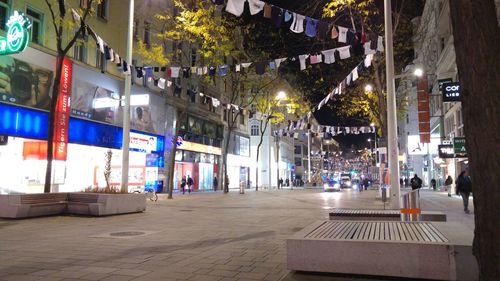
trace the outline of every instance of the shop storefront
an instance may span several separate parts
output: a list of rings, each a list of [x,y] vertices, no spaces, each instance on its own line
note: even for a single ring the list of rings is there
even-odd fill
[[[69,70],[65,75],[64,88],[68,99],[64,101],[65,119],[58,119],[63,126],[57,129],[56,144],[64,148],[55,153],[53,176],[53,191],[79,191],[91,187],[105,187],[103,168],[105,164],[105,154],[111,151],[111,184],[118,186],[121,178],[122,116],[120,101],[123,85],[122,81],[89,68],[75,64],[68,60]],[[29,192],[42,192],[45,179],[48,121],[48,111],[50,103],[50,95],[53,84],[55,61],[53,56],[28,47],[23,54],[0,56],[0,63],[6,67],[0,70],[10,87],[0,89],[0,150],[0,168],[2,172],[0,179],[0,193]],[[145,88],[133,87],[131,101],[130,169],[129,176],[130,188],[138,188],[148,185],[161,188],[161,176],[159,172],[164,166],[164,153],[165,115],[161,108],[164,103],[162,98],[151,93]]]
[[[230,142],[229,152],[227,156],[227,164],[229,183],[229,189],[238,189],[242,186],[246,188],[251,186],[249,177],[250,173],[250,138],[238,134],[234,134]]]
[[[213,190],[213,179],[218,175],[220,162],[221,150],[220,148],[182,140],[182,137],[179,137],[178,145],[175,162],[174,181],[174,190],[179,190],[182,178],[188,179],[188,177],[193,178],[193,184],[192,191],[202,191]]]

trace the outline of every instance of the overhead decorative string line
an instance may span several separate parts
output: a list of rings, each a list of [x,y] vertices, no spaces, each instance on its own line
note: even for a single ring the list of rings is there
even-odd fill
[[[344,90],[359,78],[359,73],[370,66],[373,59],[373,54],[367,54],[361,62],[357,64],[345,78],[333,89],[329,92],[327,96],[316,105],[303,117],[296,121],[288,120],[288,125],[284,128],[274,131],[274,136],[288,136],[292,137],[297,135],[296,130],[314,130],[314,126],[309,122],[313,112],[320,109],[331,99],[336,95],[341,95]],[[369,127],[346,127],[328,126],[318,125],[315,131],[321,131],[331,133],[332,135],[336,134],[353,132],[354,133],[372,132],[367,130],[373,130]],[[355,128],[364,128],[362,129],[353,129]],[[345,129],[346,128],[353,128],[351,129]],[[343,127],[344,129],[338,129]]]
[[[308,37],[312,38],[316,37],[321,40],[336,40],[341,43],[347,43],[351,45],[358,43],[364,44],[372,41],[374,45],[379,44],[383,41],[383,37],[372,32],[367,35],[363,30],[360,32],[350,28],[337,25],[300,14],[260,0],[228,0],[226,4],[224,0],[211,0],[217,5],[225,5],[225,11],[239,18],[244,13],[246,1],[249,5],[249,11],[252,16],[259,14],[268,19],[278,28],[284,25],[290,25],[290,31],[297,34],[303,33]]]

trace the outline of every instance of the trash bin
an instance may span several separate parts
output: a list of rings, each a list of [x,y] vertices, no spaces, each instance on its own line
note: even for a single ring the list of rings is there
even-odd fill
[[[401,213],[401,220],[404,221],[419,221],[420,219],[420,215],[421,211],[420,206],[419,189],[413,190],[407,193],[402,196]]]

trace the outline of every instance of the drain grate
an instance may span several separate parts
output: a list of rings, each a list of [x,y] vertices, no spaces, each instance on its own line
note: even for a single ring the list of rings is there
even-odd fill
[[[129,231],[127,232],[119,232],[111,233],[108,235],[113,236],[124,237],[135,236],[144,235],[145,233],[146,232],[133,231]]]

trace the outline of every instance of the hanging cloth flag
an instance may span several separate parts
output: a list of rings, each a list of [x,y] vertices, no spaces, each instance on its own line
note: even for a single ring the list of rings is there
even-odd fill
[[[276,65],[275,61],[269,61],[269,66],[271,70],[275,70],[276,69]]]
[[[338,42],[345,43],[347,42],[347,35],[348,29],[344,27],[338,26]]]
[[[191,67],[191,74],[196,74],[197,72],[197,67]]]
[[[337,51],[339,51],[339,55],[340,59],[346,59],[350,57],[351,56],[350,53],[350,46],[343,46],[345,47],[337,48]]]
[[[251,15],[255,15],[262,11],[263,10],[266,3],[262,1],[258,0],[248,0],[249,4],[250,13]]]
[[[255,64],[256,74],[261,75],[262,75],[266,72],[265,71],[266,62],[262,62],[263,61],[259,62],[256,62]]]
[[[197,74],[198,76],[202,76],[203,74],[203,68],[202,67],[198,67],[197,70]]]
[[[372,49],[371,46],[371,41],[369,41],[363,44],[364,49],[364,53],[365,55],[372,54],[376,53],[376,50]]]
[[[222,76],[226,76],[228,72],[228,66],[226,65],[222,65],[224,66],[219,66],[219,75]]]
[[[278,58],[280,59],[275,59],[275,63],[277,68],[279,68],[280,64],[288,59],[286,58]]]
[[[226,11],[238,17],[241,16],[244,10],[244,7],[246,0],[228,0],[226,7]]]
[[[318,26],[318,34],[317,34],[319,39],[324,40],[328,39],[330,35],[330,28],[329,24],[323,21],[319,21]]]
[[[174,78],[179,78],[180,73],[180,69],[182,68],[179,67],[170,67],[171,73],[171,77]]]
[[[315,37],[317,33],[318,21],[318,20],[312,18],[306,17],[306,24],[305,35],[309,37]]]
[[[308,55],[299,55],[300,66],[300,70],[302,70],[306,69],[306,59],[310,56]]]
[[[383,37],[382,36],[378,36],[377,45],[377,51],[382,52],[384,52],[383,39]]]
[[[173,84],[172,81],[167,81],[167,87],[169,87],[169,89],[172,85]]]
[[[367,68],[371,66],[371,63],[373,58],[373,54],[369,54],[365,57],[364,62],[364,66]]]
[[[265,4],[264,6],[264,10],[263,17],[266,18],[271,18],[272,14],[272,6],[269,4]]]
[[[284,22],[289,22],[292,18],[293,17],[292,13],[287,10],[285,10],[284,15]]]
[[[211,76],[215,76],[216,72],[216,67],[214,66],[210,66],[208,70],[208,74]]]
[[[271,16],[271,20],[277,28],[281,27],[281,24],[283,20],[283,11],[280,7],[274,6],[272,6]]]
[[[320,54],[316,55],[314,55],[310,57],[310,63],[313,64],[321,63],[322,61],[322,55]]]
[[[358,78],[359,77],[358,73],[358,69],[357,67],[353,69],[352,74],[352,81],[356,81]]]
[[[352,78],[352,73],[349,73],[346,78],[346,84],[349,85],[350,85]]]
[[[238,64],[235,66],[236,72],[240,72],[241,68],[241,66],[242,65]]]
[[[243,68],[247,68],[253,63],[243,63],[241,64]]]
[[[220,101],[218,99],[214,98],[212,98],[212,106],[214,107],[218,107],[220,105]]]
[[[332,49],[328,50],[322,51],[322,53],[325,57],[324,62],[326,64],[330,64],[335,62],[335,53],[336,49]]]
[[[165,89],[165,84],[166,80],[163,78],[159,78],[158,83],[158,87],[161,89]]]
[[[97,36],[97,44],[99,48],[100,52],[104,54],[104,48],[105,44],[103,40],[100,36]]]
[[[293,13],[293,18],[294,18],[290,28],[291,31],[295,33],[300,33],[304,32],[304,22],[305,16],[295,13]]]

